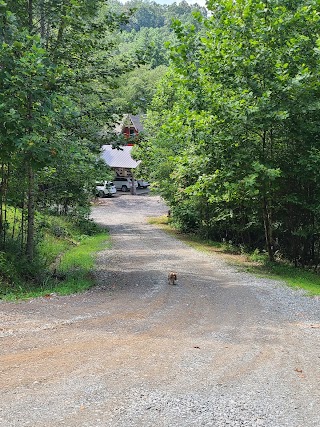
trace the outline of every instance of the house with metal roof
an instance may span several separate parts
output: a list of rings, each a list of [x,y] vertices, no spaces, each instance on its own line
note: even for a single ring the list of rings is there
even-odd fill
[[[131,153],[133,146],[128,146],[130,145],[120,147],[119,149],[115,148],[111,145],[103,145],[102,148],[101,156],[107,165],[116,171],[119,176],[127,176],[124,174],[124,170],[128,170],[129,173],[131,169],[135,169],[139,165],[140,161],[136,161],[131,157]]]
[[[135,141],[135,137],[141,132],[143,131],[143,126],[141,122],[141,117],[130,114],[125,114],[120,122],[115,127],[114,132],[118,135],[123,135],[128,142],[124,145],[118,146],[116,147],[111,144],[102,146],[101,156],[104,161],[110,168],[114,170],[116,175],[120,177],[134,177],[134,170],[136,169],[140,162],[132,158],[131,153]]]

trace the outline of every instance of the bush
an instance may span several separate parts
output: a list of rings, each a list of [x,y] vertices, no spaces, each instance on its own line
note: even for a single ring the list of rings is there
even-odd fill
[[[15,275],[15,270],[14,265],[8,258],[7,254],[4,252],[0,252],[0,284],[1,286],[5,286],[9,284],[14,283],[16,274]]]

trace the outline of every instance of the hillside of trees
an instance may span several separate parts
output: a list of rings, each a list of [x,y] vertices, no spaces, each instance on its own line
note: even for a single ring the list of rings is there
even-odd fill
[[[170,52],[166,46],[170,43],[174,43],[178,40],[172,24],[177,21],[187,24],[192,24],[198,27],[202,25],[196,20],[193,13],[200,13],[203,17],[207,16],[207,9],[196,4],[190,5],[185,1],[168,5],[162,5],[144,0],[132,0],[124,4],[114,1],[113,6],[117,12],[132,11],[129,22],[122,27],[123,31],[118,34],[118,48],[121,55],[130,58],[136,58],[140,64],[138,68],[128,69],[126,74],[121,76],[117,81],[118,85],[113,94],[113,106],[121,112],[128,111],[134,114],[145,113],[150,104],[155,93],[157,84],[167,71],[170,61]]]
[[[266,251],[270,260],[287,259],[296,265],[318,267],[320,260],[320,79],[320,9],[318,1],[234,1],[208,1],[211,16],[206,18],[198,14],[200,27],[174,22],[175,34],[179,41],[170,47],[171,69],[162,80],[148,112],[147,137],[138,155],[142,157],[151,177],[170,206],[174,222],[183,230],[199,234],[216,241],[225,241],[244,250]]]

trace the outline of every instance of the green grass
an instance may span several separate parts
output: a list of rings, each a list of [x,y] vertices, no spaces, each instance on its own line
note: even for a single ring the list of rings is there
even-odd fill
[[[265,254],[262,254],[257,251],[251,254],[237,253],[234,248],[222,243],[205,240],[198,236],[185,234],[180,232],[171,226],[167,216],[149,218],[149,223],[153,224],[161,228],[168,233],[183,241],[190,246],[199,251],[210,253],[220,254],[226,261],[250,272],[256,275],[284,281],[287,285],[291,287],[305,290],[308,295],[313,296],[320,295],[320,275],[314,272],[305,269],[297,268],[287,263],[281,262],[269,263]]]
[[[41,257],[45,260],[45,264],[49,265],[54,262],[57,257],[58,256],[66,251],[70,248],[70,243],[63,239],[55,237],[48,233],[46,233],[43,239],[39,244],[38,248],[41,254]]]
[[[93,285],[92,270],[95,264],[95,253],[110,245],[110,241],[104,232],[95,236],[87,237],[81,242],[79,246],[73,248],[63,255],[60,266],[58,270],[58,274],[66,274],[65,280],[58,286],[56,290],[59,294],[64,295],[86,290],[90,288]]]
[[[67,295],[84,291],[90,288],[94,285],[94,280],[92,276],[92,270],[94,266],[96,253],[106,247],[110,246],[110,240],[105,231],[94,236],[89,236],[82,239],[77,246],[70,247],[66,250],[65,245],[59,246],[65,250],[61,255],[61,261],[57,263],[56,273],[52,276],[48,274],[39,284],[25,283],[15,287],[11,291],[7,290],[6,294],[1,297],[6,300],[12,300],[27,299],[42,296],[50,296],[50,294]]]
[[[295,288],[304,289],[308,295],[315,296],[320,294],[320,275],[310,271],[299,268],[296,268],[290,265],[286,265],[281,263],[265,263],[267,264],[255,265],[247,268],[248,271],[267,277],[282,280],[289,286]]]
[[[33,298],[53,294],[65,295],[85,291],[94,285],[94,279],[92,273],[94,267],[96,253],[106,247],[110,247],[110,239],[106,230],[99,227],[91,221],[59,216],[39,216],[37,220],[39,241],[37,247],[37,252],[34,263],[30,265],[23,256],[18,255],[18,245],[8,246],[7,253],[0,253],[0,288],[0,299],[9,300],[16,300]],[[14,218],[9,209],[8,217]]]

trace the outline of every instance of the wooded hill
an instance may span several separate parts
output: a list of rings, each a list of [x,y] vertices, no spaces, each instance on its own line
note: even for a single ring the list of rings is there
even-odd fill
[[[161,193],[170,205],[174,221],[181,229],[198,233],[212,240],[223,241],[246,250],[266,251],[270,260],[287,259],[298,265],[318,267],[320,259],[320,80],[320,6],[318,1],[312,0],[231,1],[207,2],[212,15],[208,19],[197,13],[199,25],[181,25],[178,21],[173,24],[178,41],[170,49],[171,62],[170,71],[162,80],[148,113],[148,134],[139,154]]]
[[[168,43],[175,43],[177,39],[173,26],[173,22],[179,21],[185,24],[189,23],[198,27],[199,23],[193,14],[197,12],[203,16],[207,16],[207,9],[196,4],[190,5],[185,1],[168,5],[162,5],[144,0],[133,0],[122,4],[113,0],[113,7],[118,12],[126,10],[132,12],[129,22],[122,27],[122,32],[118,34],[118,48],[120,54],[129,58],[136,58],[139,62],[139,68],[127,69],[128,73],[121,76],[117,81],[118,87],[113,93],[113,104],[120,112],[129,111],[134,114],[145,113],[155,93],[157,84],[167,71],[170,60],[170,52],[167,47]]]

